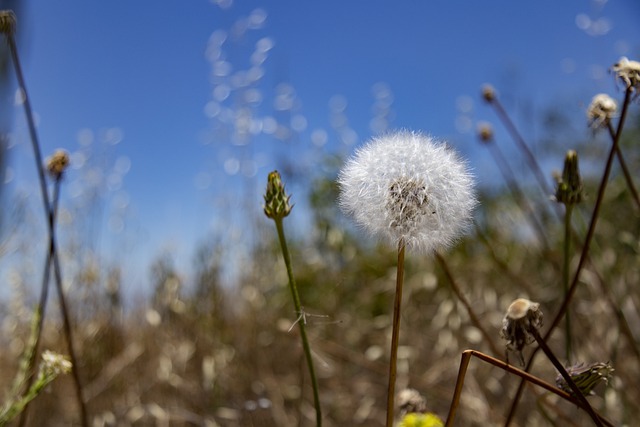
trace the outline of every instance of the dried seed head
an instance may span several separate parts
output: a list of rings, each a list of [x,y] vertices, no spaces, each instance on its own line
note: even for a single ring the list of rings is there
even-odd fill
[[[391,218],[390,227],[397,229],[399,233],[409,232],[413,229],[418,226],[422,216],[427,215],[429,211],[427,188],[425,182],[403,177],[392,182],[389,188],[388,197],[386,205]]]
[[[413,389],[403,389],[398,393],[397,400],[397,404],[400,409],[401,418],[410,413],[421,413],[426,412],[426,400],[417,390]]]
[[[495,90],[493,86],[489,84],[486,84],[482,86],[482,96],[485,101],[489,103],[493,102],[496,98],[496,94]]]
[[[278,171],[269,172],[266,191],[264,197],[265,204],[264,207],[264,212],[266,216],[272,219],[281,219],[289,215],[293,207],[289,202],[291,196],[287,196],[284,185]]]
[[[594,393],[593,392],[594,387],[601,382],[608,383],[614,370],[608,361],[607,363],[598,362],[586,366],[582,363],[567,368],[568,373],[583,395],[587,396]],[[570,386],[566,382],[562,375],[558,374],[556,378],[556,385],[561,389],[573,395],[574,393]]]
[[[0,32],[6,35],[12,35],[15,33],[16,23],[16,16],[12,10],[2,10],[0,13]]]
[[[519,354],[521,364],[524,365],[524,359],[522,353],[524,346],[533,342],[534,338],[530,331],[541,327],[543,322],[543,314],[539,307],[539,303],[532,302],[524,298],[520,298],[511,303],[503,320],[503,326],[501,330],[501,336],[506,342],[506,346],[507,350],[513,351]]]
[[[601,93],[594,96],[587,110],[587,116],[589,120],[589,126],[595,129],[602,127],[606,127],[614,116],[617,110],[617,104],[615,100],[606,94]]]
[[[621,57],[619,61],[612,66],[612,71],[616,74],[617,78],[621,80],[628,89],[637,90],[640,88],[640,62],[630,60],[626,57]]]
[[[69,164],[69,157],[68,153],[64,150],[56,150],[53,155],[49,157],[46,161],[46,168],[49,173],[53,178],[58,179],[62,176]]]
[[[583,198],[583,185],[578,164],[578,154],[573,150],[569,150],[566,155],[562,177],[557,178],[557,186],[555,196],[555,200],[566,205],[580,203]]]
[[[40,367],[40,371],[46,376],[53,375],[65,374],[70,372],[72,368],[71,362],[65,357],[61,355],[48,350],[45,350],[42,354],[42,363]]]
[[[477,127],[478,131],[478,136],[481,141],[485,143],[488,143],[492,141],[494,136],[493,129],[490,123],[484,122],[480,122]]]

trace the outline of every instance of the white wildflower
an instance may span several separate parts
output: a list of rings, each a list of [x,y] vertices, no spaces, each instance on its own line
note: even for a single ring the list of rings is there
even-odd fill
[[[632,88],[637,91],[640,87],[640,62],[636,61],[630,60],[626,57],[621,57],[618,63],[614,64],[612,68],[618,78],[624,83],[627,88]]]
[[[411,131],[400,131],[374,138],[354,155],[341,170],[338,180],[341,187],[340,205],[343,210],[354,217],[356,222],[372,234],[380,236],[395,246],[402,243],[409,247],[425,253],[450,246],[470,224],[472,211],[476,203],[473,188],[473,181],[466,165],[452,149],[428,136]]]
[[[65,374],[71,372],[72,365],[70,361],[64,356],[54,352],[47,350],[42,353],[42,360],[43,362],[40,368],[45,375],[52,375],[56,376],[60,374]]]
[[[592,128],[596,129],[603,126],[607,126],[608,124],[615,114],[617,110],[617,104],[615,100],[608,95],[602,93],[594,96],[587,110],[587,116],[589,120],[589,124]]]

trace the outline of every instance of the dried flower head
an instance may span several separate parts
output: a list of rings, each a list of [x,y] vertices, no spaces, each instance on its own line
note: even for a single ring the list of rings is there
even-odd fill
[[[601,382],[608,383],[614,370],[608,361],[607,363],[598,362],[586,366],[582,363],[567,368],[567,371],[571,378],[581,391],[583,395],[587,396],[594,393],[593,392],[594,387]],[[561,389],[573,395],[573,391],[560,373],[556,378],[556,385]]]
[[[46,161],[46,166],[47,170],[52,177],[58,179],[61,177],[68,166],[70,161],[68,153],[64,150],[56,150],[53,155],[49,157]]]
[[[436,415],[432,413],[409,413],[403,417],[398,427],[444,427],[443,421]]]
[[[606,94],[601,93],[594,96],[587,110],[587,116],[589,120],[589,126],[595,129],[602,127],[606,127],[614,116],[617,110],[617,104],[615,100]]]
[[[291,196],[288,196],[285,191],[285,187],[278,171],[272,171],[268,176],[267,188],[264,197],[265,204],[264,207],[264,212],[267,217],[274,219],[281,219],[289,215],[293,207],[289,202]]]
[[[569,150],[566,155],[564,165],[562,176],[557,178],[557,186],[555,196],[555,200],[566,205],[571,204],[576,204],[581,202],[583,198],[583,185],[578,164],[578,154],[573,150]]]
[[[419,133],[407,131],[401,131],[374,138],[347,161],[337,178],[341,188],[339,203],[344,212],[353,216],[356,222],[372,234],[380,236],[395,246],[402,244],[425,253],[451,245],[470,223],[471,213],[476,203],[473,188],[473,180],[465,164],[453,150],[429,137]]]
[[[493,128],[490,123],[486,122],[479,122],[477,128],[478,136],[481,141],[487,143],[493,140],[494,132],[493,133]]]
[[[617,63],[613,65],[612,70],[616,75],[618,79],[620,79],[628,89],[632,89],[637,91],[640,87],[640,62],[630,60],[626,57],[621,57]]]
[[[42,353],[42,363],[40,367],[40,371],[46,376],[50,376],[51,375],[56,376],[60,374],[65,374],[70,372],[72,368],[71,362],[65,357],[57,353],[47,350]]]
[[[503,326],[501,330],[501,336],[506,342],[506,349],[518,353],[522,365],[524,365],[524,359],[522,353],[524,346],[531,343],[535,340],[533,335],[529,332],[534,328],[537,329],[541,327],[543,322],[543,314],[539,307],[539,303],[532,302],[523,298],[519,298],[511,303],[503,320]]]
[[[408,388],[402,390],[398,393],[397,400],[398,407],[400,408],[400,412],[401,416],[411,413],[421,413],[426,412],[426,400],[417,390]]]
[[[496,96],[496,92],[493,86],[489,84],[486,84],[482,86],[482,96],[485,101],[489,103],[493,102],[495,100]]]
[[[12,10],[2,10],[0,13],[0,32],[6,35],[12,35],[15,33],[16,21],[16,16]]]

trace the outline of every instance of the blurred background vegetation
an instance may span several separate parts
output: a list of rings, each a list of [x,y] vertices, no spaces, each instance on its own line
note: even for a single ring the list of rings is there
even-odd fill
[[[272,223],[262,216],[254,219],[259,239],[232,287],[223,286],[220,277],[225,242],[213,237],[196,250],[193,280],[176,268],[170,253],[158,257],[149,270],[152,295],[125,309],[118,267],[76,262],[69,297],[74,316],[81,375],[94,425],[143,425],[272,426],[313,425],[314,415],[309,384],[297,333],[284,267]],[[289,174],[285,183],[309,185],[309,227],[297,231],[290,218],[306,213],[296,207],[284,224],[289,233],[295,271],[317,365],[326,426],[377,426],[384,420],[386,377],[395,259],[391,250],[367,241],[337,212],[335,175],[343,159],[328,156],[325,160],[328,172],[307,183],[305,175]],[[611,362],[616,371],[608,388],[600,387],[590,400],[597,410],[620,425],[633,425],[640,414],[636,403],[640,400],[640,292],[637,285],[640,274],[639,213],[616,166],[609,186],[588,265],[571,309],[576,362]],[[561,301],[562,224],[552,211],[561,208],[529,180],[518,181],[547,233],[548,247],[544,247],[510,193],[503,188],[479,188],[481,202],[476,216],[477,227],[445,257],[454,277],[483,323],[501,347],[498,331],[506,308],[514,298],[525,297],[539,302],[547,318],[553,317]],[[415,388],[427,396],[428,409],[446,417],[463,349],[473,348],[503,359],[504,354],[494,354],[455,296],[441,266],[428,257],[408,255],[398,386]],[[519,380],[496,368],[473,361],[467,378],[456,425],[501,425]],[[33,298],[16,276],[11,297],[1,302],[1,382],[8,385],[26,341]],[[517,425],[588,425],[583,411],[529,386],[516,416]],[[584,166],[587,199],[575,209],[574,223],[579,240],[584,236],[609,141],[599,135],[589,139],[572,141]],[[70,378],[63,377],[34,402],[29,425],[70,425],[78,421]],[[638,114],[636,103],[621,145],[632,172],[640,166]],[[54,302],[46,329],[44,347],[64,351],[63,341]],[[539,358],[532,372],[553,384],[556,373],[546,360]],[[562,355],[564,337],[559,329],[549,343]],[[78,255],[72,249],[64,248],[63,260]],[[556,165],[562,168],[563,155],[554,152]],[[558,127],[562,117],[550,117]]]

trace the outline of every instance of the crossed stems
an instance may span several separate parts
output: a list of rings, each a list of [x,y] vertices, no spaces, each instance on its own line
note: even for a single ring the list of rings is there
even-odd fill
[[[6,35],[20,91],[22,92],[26,118],[35,159],[47,222],[49,235],[49,249],[43,281],[40,304],[37,309],[40,313],[36,344],[31,357],[30,370],[33,371],[35,363],[35,358],[44,320],[44,311],[46,303],[50,267],[53,263],[57,291],[59,296],[65,333],[67,340],[68,350],[72,365],[72,373],[75,385],[77,399],[80,409],[83,426],[88,427],[89,425],[86,407],[82,397],[82,388],[77,368],[78,364],[73,345],[71,325],[63,291],[59,258],[56,248],[55,229],[55,206],[50,202],[43,166],[43,159],[39,144],[31,106],[21,66],[13,32],[9,30]],[[21,418],[20,425],[25,425],[27,409],[26,407]],[[57,187],[60,182],[55,182]],[[58,189],[54,190],[57,194]]]
[[[462,353],[461,362],[451,405],[445,426],[450,427],[454,425],[455,418],[461,395],[467,370],[472,356],[512,374],[519,376],[523,382],[527,381],[540,387],[586,410],[581,400],[562,390],[529,373],[500,360],[475,350],[467,350]],[[615,426],[604,417],[596,414],[599,424],[609,427]],[[576,385],[572,381],[567,383]],[[578,396],[582,396],[581,392]]]
[[[614,155],[618,152],[618,145],[633,90],[633,88],[628,88],[625,93],[625,97],[619,122],[608,157],[602,179],[599,186],[598,193],[593,212],[577,268],[574,274],[572,282],[566,294],[562,304],[549,329],[542,339],[546,342],[559,324],[566,313],[577,288],[580,274],[588,259],[589,248],[594,235],[598,217],[611,170]],[[506,421],[505,426],[509,425],[513,418],[524,388],[524,378],[520,383],[515,395]],[[526,366],[525,371],[529,371],[533,363],[535,357],[540,347],[536,347],[533,351]]]

